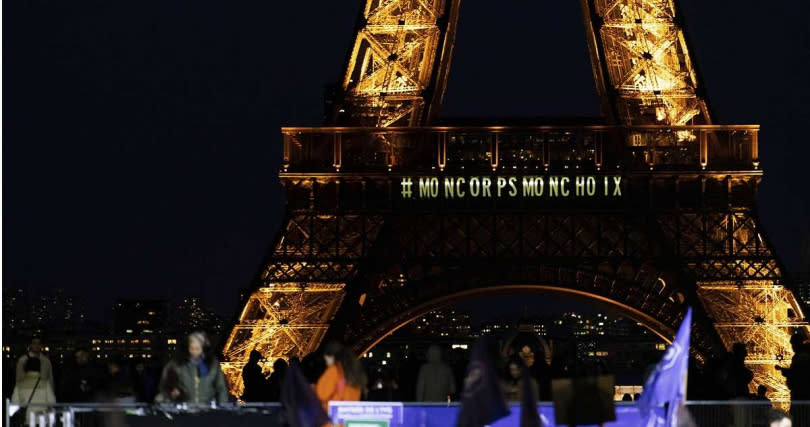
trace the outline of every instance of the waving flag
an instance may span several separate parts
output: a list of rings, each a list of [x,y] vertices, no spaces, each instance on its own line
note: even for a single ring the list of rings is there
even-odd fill
[[[486,336],[479,338],[475,343],[465,377],[460,410],[457,425],[461,427],[480,427],[490,424],[496,420],[505,416],[510,413],[497,376],[492,365],[491,348],[491,343]]]
[[[326,424],[330,421],[326,412],[312,387],[308,382],[301,371],[296,361],[292,360],[286,373],[281,394],[281,401],[286,419],[287,423],[292,427],[306,427],[321,426]]]
[[[677,424],[677,418],[678,408],[685,398],[686,382],[690,344],[692,310],[690,306],[679,328],[674,341],[666,350],[661,360],[647,379],[638,406],[645,427],[673,426]],[[665,412],[660,407],[667,402],[668,406]]]

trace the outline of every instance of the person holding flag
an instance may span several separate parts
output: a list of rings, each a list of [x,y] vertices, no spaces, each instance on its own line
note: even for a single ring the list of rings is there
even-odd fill
[[[685,398],[689,355],[692,314],[692,308],[689,307],[679,328],[674,341],[668,348],[645,383],[643,392],[638,402],[638,406],[644,427],[677,426],[678,411]],[[665,409],[660,408],[666,403]]]

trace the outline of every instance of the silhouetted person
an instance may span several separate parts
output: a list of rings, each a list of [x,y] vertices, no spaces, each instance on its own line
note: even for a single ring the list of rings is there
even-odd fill
[[[555,350],[552,356],[551,367],[552,378],[563,378],[576,376],[575,372],[578,357],[575,343],[563,341],[556,345]]]
[[[757,388],[757,392],[754,398],[757,402],[757,404],[752,406],[751,409],[753,416],[752,425],[759,426],[768,426],[768,419],[771,408],[770,401],[766,395],[767,391],[767,387],[763,385],[759,385]]]
[[[132,378],[127,365],[124,359],[117,356],[112,356],[107,360],[105,376],[103,377],[99,395],[100,400],[114,404],[127,403],[131,404],[135,402],[135,391],[133,387]],[[104,411],[100,414],[100,425],[107,427],[126,427],[124,411]]]
[[[60,390],[60,400],[72,403],[78,403],[89,402],[95,399],[99,387],[102,374],[100,368],[91,360],[89,350],[82,348],[78,348],[74,353],[74,363],[63,373]]]
[[[102,380],[101,392],[103,400],[118,402],[134,402],[135,397],[135,393],[130,375],[124,362],[118,357],[110,357],[107,362],[106,367],[106,373]]]
[[[530,371],[533,377],[537,382],[539,387],[539,400],[551,400],[551,368],[544,358],[536,358],[534,364],[530,367]]]
[[[764,385],[759,385],[757,389],[756,400],[770,401],[771,400],[766,397],[767,390],[767,386],[766,388]]]
[[[786,379],[786,383],[791,393],[791,400],[810,400],[810,359],[810,345],[804,342],[805,338],[803,334],[799,333],[792,335],[790,341],[794,354],[791,360],[791,366],[788,368],[783,368],[777,365],[776,369],[781,370]],[[799,421],[798,412],[802,410],[798,405],[791,405],[791,414]]]
[[[420,369],[418,376],[416,390],[416,401],[446,401],[448,398],[456,393],[456,386],[452,371],[449,365],[442,361],[441,348],[437,345],[431,345],[427,351],[427,362]]]
[[[132,372],[133,388],[134,386],[135,395],[138,402],[152,402],[157,392],[157,382],[155,377],[144,360],[139,360],[135,362]]]
[[[748,385],[753,380],[753,372],[745,366],[745,360],[748,354],[745,344],[741,343],[734,343],[732,347],[732,351],[726,361],[726,380],[725,385],[726,391],[730,400],[748,400],[751,396]],[[749,425],[753,422],[751,408],[747,406],[732,403],[731,407],[732,425]]]
[[[787,386],[791,391],[791,400],[806,400],[810,399],[810,367],[810,346],[804,343],[804,336],[800,334],[795,334],[791,336],[790,341],[794,354],[791,360],[791,365],[788,369],[776,365],[776,369],[781,370],[783,375],[786,379]]]
[[[522,401],[525,388],[523,381],[524,381],[523,370],[529,368],[526,368],[523,361],[516,356],[512,356],[507,363],[506,377],[502,384],[503,394],[507,401]],[[539,388],[535,379],[530,376],[525,377],[531,382],[530,386],[535,396],[539,396]]]
[[[251,350],[248,361],[243,368],[242,373],[242,378],[244,386],[244,391],[241,397],[245,402],[264,402],[273,400],[268,395],[268,381],[263,372],[259,362],[263,357],[257,350]]]
[[[746,398],[750,395],[748,385],[753,379],[753,372],[745,366],[745,359],[748,354],[745,344],[741,343],[734,343],[732,347],[732,353],[730,362],[727,388],[728,388],[731,398]]]
[[[400,364],[397,370],[398,385],[399,391],[405,401],[415,401],[416,389],[419,371],[423,362],[419,360],[421,355],[418,355],[413,352],[409,352],[404,360]],[[450,363],[452,370],[452,364]]]
[[[457,348],[455,349],[451,349],[450,354],[450,363],[453,375],[456,380],[455,384],[455,388],[457,391],[457,396],[464,389],[464,380],[466,376],[466,369],[469,363],[469,355],[468,350]]]
[[[687,393],[689,400],[711,400],[710,396],[713,396],[713,391],[709,389],[713,389],[716,388],[716,384],[707,380],[705,368],[709,366],[709,360],[702,367],[694,357],[690,356],[688,364],[688,370]]]
[[[628,393],[625,393],[622,397],[622,401],[625,402],[632,402],[633,400],[632,396]]]
[[[278,358],[273,365],[273,371],[270,376],[267,383],[268,395],[269,401],[276,401],[280,400],[282,387],[283,387],[288,365],[284,359]]]
[[[326,368],[323,358],[318,352],[313,352],[303,357],[300,364],[301,371],[309,383],[315,384]]]

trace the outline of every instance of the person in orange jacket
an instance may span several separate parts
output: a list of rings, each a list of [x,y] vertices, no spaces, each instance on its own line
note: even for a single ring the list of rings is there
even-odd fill
[[[316,393],[324,408],[328,411],[328,401],[359,401],[367,381],[367,377],[362,365],[350,349],[337,342],[331,342],[324,348],[324,358],[327,368],[318,380],[315,389]]]

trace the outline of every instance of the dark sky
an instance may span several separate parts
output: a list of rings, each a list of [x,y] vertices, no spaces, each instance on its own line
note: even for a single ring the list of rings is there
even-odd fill
[[[282,200],[276,175],[280,160],[280,126],[319,124],[322,110],[322,86],[338,80],[361,0],[288,2],[245,0],[227,2],[193,1],[91,1],[23,0],[4,3],[3,285],[36,289],[60,287],[87,299],[91,316],[102,317],[115,297],[170,297],[200,294],[226,316],[233,314],[239,288],[248,286],[279,224]],[[798,270],[800,230],[810,224],[810,180],[808,176],[810,111],[810,9],[807,2],[780,1],[682,0],[680,4],[718,123],[761,123],[760,152],[766,175],[760,190],[760,212],[770,237],[787,265]],[[484,116],[597,115],[598,110],[578,1],[464,0],[445,108],[446,116]]]

